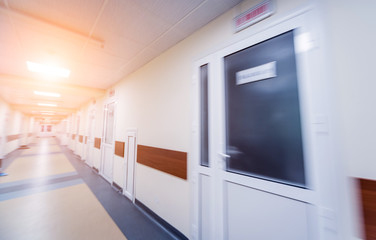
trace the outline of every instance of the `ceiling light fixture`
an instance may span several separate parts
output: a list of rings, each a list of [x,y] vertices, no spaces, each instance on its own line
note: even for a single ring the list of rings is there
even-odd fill
[[[52,107],[56,107],[57,105],[56,104],[42,103],[38,103],[39,106],[45,106]]]
[[[67,78],[70,74],[70,70],[68,69],[57,67],[55,66],[42,64],[29,61],[27,61],[27,66],[29,70],[30,71],[40,73],[51,76],[63,77]]]
[[[46,92],[37,91],[34,91],[34,94],[42,96],[53,97],[60,97],[62,96],[58,93]]]

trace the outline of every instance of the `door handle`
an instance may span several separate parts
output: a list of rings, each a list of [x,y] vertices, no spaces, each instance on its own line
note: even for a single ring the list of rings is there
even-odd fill
[[[218,153],[221,157],[226,159],[227,158],[231,158],[231,156],[224,153],[218,152]]]

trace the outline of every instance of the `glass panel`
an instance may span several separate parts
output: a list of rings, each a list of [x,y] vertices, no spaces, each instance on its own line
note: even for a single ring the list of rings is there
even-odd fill
[[[299,102],[296,66],[293,37],[293,30],[225,57],[226,120],[226,152],[230,156],[226,167],[227,171],[252,176],[299,186],[305,186],[305,178]]]
[[[91,141],[93,141],[94,123],[93,125],[94,121],[93,123],[94,119],[94,114],[95,113],[91,112],[89,118],[89,122],[88,135],[88,139]]]
[[[105,143],[112,144],[113,138],[113,133],[114,115],[114,103],[111,103],[107,105],[106,118],[106,130],[105,139]]]
[[[201,125],[200,134],[200,149],[201,147],[200,154],[200,164],[203,166],[209,166],[208,139],[208,64],[206,64],[200,67],[200,127]]]
[[[76,136],[80,135],[79,134],[80,122],[80,117],[77,117],[77,121],[76,132]]]

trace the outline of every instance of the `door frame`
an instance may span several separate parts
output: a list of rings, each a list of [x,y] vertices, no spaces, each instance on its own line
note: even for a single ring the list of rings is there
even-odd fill
[[[0,104],[0,125],[1,123],[0,130],[0,158],[3,159],[6,154],[5,155],[6,149],[6,139],[7,137],[6,132],[6,128],[7,124],[9,121],[9,110],[7,106],[3,105],[1,106]]]
[[[75,154],[79,156],[79,152],[80,146],[79,148],[80,141],[79,143],[80,128],[82,117],[81,111],[79,111],[76,113],[75,124],[76,127],[75,132],[74,148],[73,150]]]
[[[94,151],[95,133],[96,113],[96,106],[95,104],[91,104],[87,112],[87,126],[86,131],[87,141],[85,145],[86,145],[86,151],[85,149],[86,155],[85,162],[88,166],[93,167],[94,165],[93,157],[90,153]],[[89,132],[91,132],[91,137],[92,139],[89,138]],[[92,129],[89,128],[91,127]]]
[[[312,26],[312,14],[308,11],[301,11],[276,21],[238,42],[233,43],[227,47],[198,60],[194,64],[193,89],[194,89],[193,98],[194,119],[192,127],[192,156],[191,166],[193,179],[191,188],[193,192],[191,201],[193,206],[191,229],[192,239],[200,239],[200,174],[210,176],[210,197],[217,200],[211,202],[210,209],[212,213],[210,217],[210,232],[212,239],[225,239],[227,235],[226,228],[227,222],[225,218],[224,201],[224,182],[229,181],[237,183],[253,188],[306,203],[313,206],[310,216],[313,223],[309,230],[312,239],[318,239],[318,234],[322,231],[319,214],[323,210],[319,207],[322,200],[331,198],[338,199],[334,192],[329,194],[332,196],[323,195],[323,182],[318,180],[322,177],[328,177],[319,171],[326,167],[330,169],[335,168],[322,160],[314,159],[318,148],[322,150],[326,159],[332,155],[333,150],[314,143],[319,132],[314,124],[319,115],[328,116],[328,107],[313,102],[314,90],[310,89],[310,82],[315,78],[309,75],[310,62],[316,63],[315,67],[322,67],[319,62],[320,58],[317,53],[312,53],[316,46],[312,46],[308,49],[302,50],[301,36],[307,32],[315,34],[315,30]],[[225,172],[225,132],[224,57],[231,54],[286,32],[294,29],[294,35],[297,68],[299,91],[305,170],[307,185],[307,189],[300,188],[232,173]],[[209,168],[200,166],[200,105],[199,100],[200,96],[199,71],[200,66],[208,63],[208,69],[209,140]],[[217,124],[213,124],[215,118]]]
[[[124,178],[123,195],[124,195],[130,199],[133,203],[135,203],[136,189],[136,174],[137,150],[137,146],[138,130],[136,129],[130,129],[126,130],[126,147],[124,153],[124,163],[127,163],[127,165],[124,165]],[[133,180],[132,178],[133,184],[132,182],[133,188],[133,194],[129,194],[126,190],[128,179],[128,172],[129,160],[128,156],[129,150],[129,137],[134,137],[134,143],[135,145],[134,150],[133,171]]]
[[[214,169],[216,165],[215,161],[211,160],[213,145],[210,140],[213,136],[214,132],[212,128],[213,124],[211,124],[213,119],[213,110],[210,106],[212,105],[212,97],[213,93],[212,88],[213,82],[217,73],[212,64],[215,58],[215,54],[212,54],[199,60],[194,63],[194,73],[192,83],[194,89],[192,102],[194,107],[193,116],[194,121],[192,128],[192,162],[191,160],[192,182],[191,190],[193,193],[193,200],[192,198],[193,211],[191,214],[192,218],[191,231],[194,238],[192,239],[199,239],[200,231],[200,201],[199,203],[201,189],[200,184],[200,174],[202,174],[210,177],[209,181],[211,186],[215,185],[214,177],[215,173]],[[208,161],[209,167],[201,166],[200,161],[200,154],[201,138],[200,134],[201,130],[201,120],[200,115],[201,111],[200,100],[201,102],[200,89],[200,67],[208,63],[208,107],[209,105],[208,114],[208,139],[209,137]],[[214,236],[214,223],[215,221],[214,214],[209,215],[211,225],[210,223],[209,229],[211,236]],[[211,188],[209,195],[211,198],[215,195],[214,188]],[[215,207],[212,203],[210,210],[211,214],[215,212]]]
[[[102,133],[101,154],[101,159],[99,172],[101,176],[105,179],[111,184],[112,184],[113,177],[114,157],[115,139],[116,121],[116,117],[117,99],[114,97],[112,97],[103,102],[103,126]],[[107,120],[106,110],[107,111],[106,105],[113,103],[114,103],[114,118],[113,127],[112,132],[113,130],[113,135],[111,145],[111,164],[110,168],[112,169],[112,173],[111,176],[107,177],[105,176],[104,171],[104,167],[105,161],[104,163],[105,151],[105,139]]]

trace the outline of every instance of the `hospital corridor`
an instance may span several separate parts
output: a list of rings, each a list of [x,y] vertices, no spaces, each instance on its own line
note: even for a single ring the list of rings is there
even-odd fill
[[[59,0],[0,0],[0,240],[170,240],[376,240],[376,112],[375,108],[376,4],[373,0]]]
[[[8,176],[0,179],[0,210],[1,214],[0,229],[1,234],[0,239],[122,239],[126,239],[125,234],[131,239],[174,239],[155,223],[149,219],[139,210],[134,207],[130,201],[120,196],[109,184],[76,158],[70,151],[59,145],[56,139],[52,137],[38,138],[29,148],[17,150],[5,161]]]

